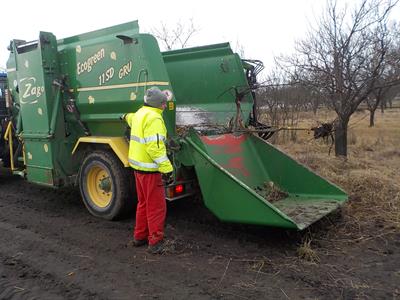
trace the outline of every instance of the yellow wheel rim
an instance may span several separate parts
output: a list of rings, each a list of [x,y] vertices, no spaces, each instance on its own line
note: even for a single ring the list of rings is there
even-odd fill
[[[111,201],[112,197],[112,182],[109,173],[102,167],[98,165],[91,167],[87,175],[87,189],[91,200],[97,207],[103,208],[109,205]]]

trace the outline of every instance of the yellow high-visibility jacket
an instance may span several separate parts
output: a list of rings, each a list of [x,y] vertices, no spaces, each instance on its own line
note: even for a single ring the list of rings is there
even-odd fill
[[[161,109],[148,106],[143,106],[135,113],[130,113],[125,116],[125,120],[131,128],[131,132],[129,148],[129,163],[131,167],[137,170],[152,172],[168,173],[173,171],[173,167],[167,156],[165,143],[167,132],[163,118]]]

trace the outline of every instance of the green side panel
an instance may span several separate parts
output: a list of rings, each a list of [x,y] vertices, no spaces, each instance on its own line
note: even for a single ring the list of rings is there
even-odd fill
[[[153,86],[157,86],[162,90],[169,90],[172,96],[163,115],[170,135],[174,135],[175,127],[175,97],[163,59],[156,40],[153,36],[146,34],[139,34],[138,22],[135,21],[64,39],[58,41],[61,73],[67,75],[67,83],[75,98],[82,120],[89,128],[92,135],[109,136],[124,136],[126,124],[119,119],[122,114],[137,111],[143,104],[144,94],[147,89]],[[71,123],[74,117],[70,117]]]
[[[35,166],[40,166],[48,168],[53,168],[54,164],[50,157],[54,156],[52,143],[48,140],[42,139],[25,139],[25,149],[27,165],[30,166],[30,165]]]
[[[49,134],[51,113],[54,103],[53,99],[55,95],[50,77],[54,77],[53,72],[58,73],[57,64],[52,62],[57,60],[56,52],[52,51],[48,51],[48,46],[52,47],[51,43],[55,43],[55,38],[52,34],[41,33],[42,41],[39,41],[30,47],[21,47],[17,49],[17,67],[19,95],[19,101],[21,108],[21,113],[24,123],[25,133],[30,134]]]
[[[247,134],[237,135],[229,134],[210,136],[199,136],[193,131],[185,140],[191,149],[193,161],[202,192],[205,205],[218,217],[224,221],[274,226],[288,228],[303,229],[337,208],[347,199],[347,195],[339,188],[311,171],[263,140],[253,135]],[[270,183],[282,194],[277,198],[270,198]]]
[[[51,144],[48,139],[50,132],[51,117],[54,104],[55,92],[52,85],[52,81],[54,74],[58,74],[58,68],[56,50],[56,39],[52,34],[41,32],[38,41],[34,43],[15,48],[16,56],[17,76],[19,95],[20,112],[24,129],[22,133],[24,140],[25,147],[26,167],[29,181],[40,183],[47,185],[53,185],[54,181],[52,172],[54,166],[51,154]],[[47,153],[45,150],[45,143],[47,148]],[[28,136],[33,138],[26,138]]]
[[[50,186],[57,185],[57,178],[55,178],[54,169],[55,167],[52,160],[53,154],[53,150],[52,143],[47,140],[42,140],[34,139],[32,140],[25,140],[25,152],[27,164],[26,167],[27,175],[27,179],[31,182],[37,183]]]
[[[28,181],[36,183],[43,185],[53,186],[55,185],[53,173],[53,169],[52,168],[48,168],[41,166],[27,166],[27,177]]]
[[[247,89],[248,85],[243,66],[241,60],[238,55],[233,53],[228,43],[164,52],[163,56],[167,69],[177,100],[177,125],[187,126],[192,125],[196,126],[213,124],[226,125],[236,112],[235,95],[234,86],[240,92]],[[252,109],[253,100],[249,92],[244,97],[241,103],[242,118],[246,122]]]
[[[59,69],[59,61],[57,49],[57,40],[51,33],[41,32],[38,41],[29,43],[13,44],[14,63],[15,69],[11,78],[14,89],[13,94],[15,100],[20,110],[15,113],[20,121],[17,122],[17,133],[21,132],[24,143],[25,157],[28,180],[34,182],[46,185],[61,185],[67,181],[69,176],[73,173],[73,166],[71,155],[73,141],[70,137],[75,136],[67,132],[65,125],[61,90],[53,85],[53,81],[60,78]]]

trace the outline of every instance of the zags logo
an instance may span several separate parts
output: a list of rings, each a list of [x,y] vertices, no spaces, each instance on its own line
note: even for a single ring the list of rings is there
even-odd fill
[[[25,87],[25,89],[22,95],[21,103],[22,104],[33,104],[38,102],[38,98],[44,93],[44,86],[38,86],[36,83],[36,78],[34,77],[27,77],[29,78],[24,78],[20,80],[20,85]],[[23,99],[27,99],[26,101],[22,100]],[[33,99],[29,99],[30,97],[31,98],[34,97]]]

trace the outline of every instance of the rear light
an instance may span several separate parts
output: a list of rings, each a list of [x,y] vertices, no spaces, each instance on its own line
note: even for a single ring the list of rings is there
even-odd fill
[[[184,186],[181,184],[177,184],[179,185],[176,185],[174,190],[175,192],[175,194],[181,194],[184,190]]]
[[[185,188],[184,184],[176,184],[178,185],[170,186],[165,189],[167,198],[172,199],[180,196],[185,193]]]

